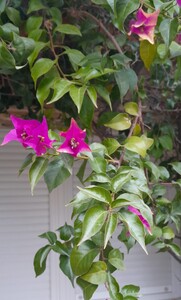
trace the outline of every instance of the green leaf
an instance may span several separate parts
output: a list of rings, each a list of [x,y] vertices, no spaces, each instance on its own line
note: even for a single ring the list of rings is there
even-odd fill
[[[109,155],[110,155],[116,151],[121,145],[120,144],[116,139],[111,138],[107,138],[105,139],[104,139],[102,143],[103,143],[103,144],[107,149]]]
[[[33,52],[35,44],[34,40],[30,38],[22,37],[21,37],[15,33],[13,33],[13,35],[12,46],[15,50],[13,54],[16,61],[18,65],[26,62],[29,55]],[[21,68],[21,66],[16,66],[16,68]]]
[[[159,44],[157,48],[157,52],[159,56],[162,60],[165,59],[168,53],[168,49],[166,45],[162,43],[163,44]]]
[[[110,297],[111,300],[123,300],[123,298],[122,294],[119,293],[119,285],[116,280],[111,274],[109,271],[107,276],[108,284],[108,289]]]
[[[106,0],[108,4],[112,10],[113,14],[114,13],[116,8],[116,4],[117,0]]]
[[[173,148],[173,144],[172,139],[169,135],[163,135],[158,138],[158,139],[164,150],[165,149],[170,150],[170,152]]]
[[[85,55],[80,51],[76,49],[70,49],[68,47],[64,53],[68,55],[70,62],[76,65],[81,65],[81,61],[85,58]]]
[[[26,30],[28,34],[32,33],[30,32],[36,29],[39,29],[41,26],[43,21],[43,17],[39,16],[33,16],[29,17],[26,23]]]
[[[95,107],[97,108],[97,93],[95,88],[93,87],[95,86],[90,86],[87,88],[87,92],[90,99]]]
[[[127,17],[133,12],[137,10],[139,6],[139,2],[136,0],[131,0],[133,1],[127,0],[121,0],[123,1],[118,1],[116,8],[116,13],[117,17],[114,21],[114,24],[121,30],[123,29],[124,23]]]
[[[69,91],[70,96],[72,99],[78,110],[78,113],[80,113],[80,112],[84,98],[85,90],[86,92],[86,88],[85,86],[79,87],[74,86],[76,85],[71,85]]]
[[[88,209],[85,215],[82,226],[82,234],[81,239],[79,243],[79,245],[90,238],[98,232],[100,231],[105,222],[107,215],[107,211],[105,211],[105,209],[100,206],[95,206],[89,209]]]
[[[53,60],[46,58],[40,58],[39,60],[35,62],[35,63],[31,69],[31,75],[35,83],[36,86],[37,79],[41,76],[47,73],[48,73],[53,66],[56,62]]]
[[[38,250],[36,254],[35,253],[34,262],[34,268],[36,276],[38,276],[42,274],[45,271],[46,267],[46,263],[47,257],[50,251],[51,251],[51,246],[49,245],[47,245]]]
[[[72,83],[71,81],[64,79],[60,78],[56,80],[54,84],[54,88],[53,86],[54,91],[53,95],[51,99],[48,103],[49,104],[50,104],[57,101],[58,100],[64,96],[70,89],[70,87]]]
[[[160,178],[164,180],[168,179],[170,176],[169,172],[168,171],[165,167],[161,166],[158,166],[158,167],[160,174]]]
[[[116,193],[121,190],[122,186],[127,182],[130,181],[131,177],[131,173],[126,174],[122,174],[120,171],[120,173],[114,176],[111,181],[111,185],[114,192]]]
[[[140,288],[139,286],[131,285],[125,285],[121,290],[122,293],[124,297],[124,299],[126,299],[125,297],[129,296],[136,297],[136,300],[138,296],[139,298],[139,294]],[[131,297],[130,300],[132,300],[132,299]],[[129,300],[129,298],[127,298],[128,300]],[[134,297],[133,299],[134,300]]]
[[[99,285],[92,284],[86,281],[85,281],[79,277],[78,279],[77,277],[77,281],[76,281],[78,285],[79,285],[83,292],[84,300],[89,300],[93,297],[92,296],[97,288],[98,286]]]
[[[122,207],[130,205],[140,210],[140,211],[142,215],[148,222],[152,227],[153,222],[153,218],[151,209],[149,208],[139,196],[129,193],[125,193],[120,195],[115,199],[112,206],[114,208]]]
[[[115,73],[115,79],[117,83],[120,93],[121,100],[127,93],[129,89],[131,93],[132,92],[136,89],[137,85],[137,76],[135,72],[131,69],[130,68],[128,69],[125,68],[120,70]]]
[[[98,5],[106,5],[107,4],[107,0],[92,0],[92,2]]]
[[[70,239],[73,234],[73,230],[72,226],[68,225],[67,224],[66,222],[65,225],[60,227],[60,228],[57,229],[58,233],[59,231],[60,238],[61,240],[66,241],[70,240]]]
[[[79,276],[84,274],[88,272],[95,258],[99,253],[99,248],[96,248],[95,244],[91,241],[86,241],[79,246],[80,247],[75,247],[72,251],[70,257],[70,261],[73,272],[76,276]]]
[[[133,136],[130,137],[126,139],[126,143],[125,143],[124,147],[129,150],[137,153],[143,157],[147,156],[146,155],[146,151],[150,148],[153,143],[153,139],[149,138],[145,137],[147,136],[142,135],[141,137]]]
[[[172,58],[181,56],[181,45],[180,45],[174,41],[172,41],[169,48],[171,57]]]
[[[79,28],[76,27],[76,26],[68,24],[62,24],[58,25],[55,29],[55,31],[57,31],[64,34],[74,35],[78,35],[81,36],[81,32],[80,32]]]
[[[131,213],[127,211],[124,211],[119,213],[120,218],[123,222],[127,224],[129,232],[130,232],[131,236],[133,236],[136,241],[137,239],[137,241],[141,246],[146,253],[147,254],[148,254],[145,246],[145,235],[144,228],[141,221],[140,220],[137,215]]]
[[[31,193],[33,194],[34,189],[36,185],[41,178],[44,174],[47,168],[48,164],[48,159],[46,159],[42,157],[36,157],[36,158],[29,171],[29,178],[31,186]]]
[[[81,192],[89,197],[101,202],[103,202],[109,204],[113,201],[112,200],[110,192],[102,187],[98,186],[91,186],[84,188],[85,189],[78,187]]]
[[[110,183],[110,178],[106,175],[103,173],[97,173],[90,175],[86,180],[86,182],[93,182],[106,183]]]
[[[43,48],[47,47],[47,43],[41,42],[36,41],[34,50],[28,58],[28,60],[30,67],[31,68],[34,62],[38,56],[40,52]]]
[[[48,97],[50,93],[50,87],[51,89],[54,85],[56,79],[52,76],[49,75],[49,76],[42,78],[42,79],[39,84],[37,90],[36,94],[39,104],[40,102],[41,108],[42,106],[43,108],[44,102]]]
[[[109,106],[112,111],[112,107],[111,100],[109,95],[109,91],[102,85],[96,85],[94,86],[97,92],[106,102]]]
[[[79,115],[80,119],[81,122],[83,127],[86,128],[91,128],[94,114],[94,108],[95,110],[94,106],[87,95],[85,93],[80,113]]]
[[[1,0],[0,5],[0,14],[5,10],[6,6],[6,4],[7,0]]]
[[[1,38],[8,41],[12,41],[13,33],[19,34],[19,28],[15,26],[11,23],[7,23],[5,24],[0,26],[0,32]]]
[[[40,235],[39,236],[39,237],[47,239],[52,246],[55,242],[56,244],[57,238],[57,237],[55,233],[50,231],[44,233]]]
[[[65,243],[63,245],[60,241],[56,241],[54,245],[52,245],[51,249],[55,252],[59,254],[60,254],[64,255],[69,256],[70,248],[69,249]]]
[[[181,175],[181,162],[174,162],[170,163],[170,164],[176,172],[180,175]]]
[[[75,277],[72,271],[72,269],[70,263],[70,258],[66,255],[60,255],[60,261],[59,266],[63,273],[68,277],[71,282],[74,288],[74,279]]]
[[[117,66],[121,66],[128,67],[126,66],[130,63],[128,62],[131,62],[131,59],[124,54],[120,53],[118,53],[110,56],[116,66],[119,65]]]
[[[29,153],[25,158],[19,170],[19,177],[26,168],[28,166],[32,163],[34,155],[35,154]]]
[[[31,14],[29,13],[36,11],[47,8],[42,4],[40,0],[38,1],[31,0],[28,2],[29,6],[27,13],[27,14]]]
[[[127,102],[124,106],[124,108],[127,113],[131,115],[136,116],[138,115],[138,106],[136,102]]]
[[[118,114],[112,119],[108,122],[104,124],[104,126],[117,130],[121,131],[130,128],[131,124],[131,120],[129,116],[126,114],[124,113],[120,113]]]
[[[15,60],[11,53],[10,52],[2,42],[0,42],[0,69],[4,71],[5,70],[15,69],[15,64],[16,66]]]
[[[46,171],[44,175],[44,178],[48,188],[49,192],[50,192],[55,188],[64,182],[71,174],[69,170],[68,171],[69,166],[65,165],[65,164],[62,158],[62,154],[61,156],[55,159],[51,162],[50,162]],[[71,163],[70,161],[70,167],[72,162],[73,164],[73,159]]]
[[[167,47],[168,49],[169,44],[175,39],[177,32],[178,26],[178,22],[177,18],[173,18],[173,20],[169,18],[170,19],[166,19],[166,18],[160,23],[159,30],[160,32],[165,44]]]
[[[175,235],[172,228],[168,226],[166,226],[162,228],[162,232],[164,240],[165,239],[172,239],[176,236]]]
[[[93,284],[102,284],[106,282],[107,274],[106,272],[107,268],[106,263],[102,261],[97,261],[99,262],[94,262],[89,270],[85,275],[81,276],[82,279],[89,282]]]
[[[150,170],[156,181],[158,181],[160,176],[160,171],[158,167],[153,163],[151,161],[147,161],[146,163],[145,161],[145,166]]]
[[[88,160],[92,170],[96,172],[97,173],[104,173],[106,172],[106,168],[107,164],[105,159],[102,157],[95,157],[93,160],[91,159]]]
[[[17,26],[19,26],[21,24],[21,20],[19,11],[16,9],[12,7],[6,7],[6,13],[11,22]]]
[[[150,70],[150,68],[155,57],[156,53],[156,45],[154,44],[149,43],[147,40],[142,40],[140,43],[140,56],[143,62],[146,69],[149,70]]]
[[[87,160],[84,160],[79,169],[77,173],[76,174],[76,175],[82,184],[83,184],[84,180],[84,176],[86,168],[87,162]]]
[[[171,243],[170,244],[166,244],[166,246],[172,250],[174,254],[178,255],[176,256],[181,256],[181,249],[177,244]]]
[[[116,229],[117,225],[117,214],[115,213],[110,213],[108,216],[107,220],[106,221],[104,236],[104,249],[105,249],[109,240]]]
[[[115,267],[116,269],[120,270],[124,270],[124,258],[123,253],[121,253],[119,249],[114,249],[116,248],[112,249],[109,253],[108,258],[109,263]]]
[[[58,25],[62,23],[62,15],[60,9],[56,7],[52,7],[50,8],[49,6],[49,11],[51,15],[54,22]]]

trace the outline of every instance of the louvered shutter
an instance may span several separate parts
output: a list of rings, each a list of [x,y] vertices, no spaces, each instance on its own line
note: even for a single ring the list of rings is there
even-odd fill
[[[43,182],[39,183],[35,189],[33,198],[30,191],[27,173],[18,177],[18,170],[21,165],[26,153],[22,147],[17,143],[11,143],[0,148],[0,244],[0,300],[50,300],[50,284],[49,267],[42,276],[35,278],[33,267],[33,259],[35,252],[46,243],[37,236],[49,229],[49,198],[47,190]],[[1,130],[0,135],[0,142],[2,141],[5,131]]]

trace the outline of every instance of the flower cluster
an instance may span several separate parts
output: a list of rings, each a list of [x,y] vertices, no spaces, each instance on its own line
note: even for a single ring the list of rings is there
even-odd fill
[[[144,12],[141,8],[137,11],[136,18],[136,20],[131,20],[130,25],[130,30],[127,35],[131,35],[132,33],[137,34],[140,38],[142,40],[147,40],[152,44],[154,44],[154,33],[155,27],[157,23],[157,19],[159,14],[159,10],[156,11],[152,13],[148,13]]]
[[[4,145],[12,141],[17,141],[21,143],[25,148],[30,147],[34,150],[37,156],[41,156],[41,155],[45,154],[48,148],[53,148],[53,144],[56,140],[51,140],[48,135],[48,127],[47,122],[44,116],[42,122],[35,120],[24,120],[12,115],[10,117],[14,127],[9,133],[7,133],[1,145]],[[61,146],[56,151],[61,152],[67,153],[75,157],[79,153],[83,151],[90,151],[89,147],[84,141],[86,135],[86,131],[79,128],[77,124],[72,118],[70,128],[65,132],[60,132],[60,136],[65,137],[65,140]]]

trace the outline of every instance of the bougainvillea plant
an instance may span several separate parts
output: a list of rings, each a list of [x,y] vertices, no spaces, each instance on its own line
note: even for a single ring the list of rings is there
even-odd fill
[[[90,300],[100,284],[104,284],[111,300],[139,299],[139,287],[130,284],[123,288],[116,280],[115,271],[123,268],[124,256],[120,247],[124,244],[129,251],[137,242],[147,254],[147,244],[155,245],[159,252],[167,251],[179,260],[181,251],[175,239],[180,229],[181,215],[180,196],[181,178],[180,146],[181,128],[179,115],[180,109],[181,74],[181,47],[179,38],[181,25],[180,1],[97,0],[87,1],[27,1],[8,1],[2,0],[0,6],[0,65],[3,89],[0,109],[6,113],[14,96],[17,108],[28,107],[25,119],[10,115],[14,128],[8,132],[1,144],[3,146],[12,141],[20,142],[28,153],[20,169],[20,174],[28,167],[32,193],[39,180],[43,177],[50,192],[61,184],[71,175],[74,161],[80,161],[80,168],[77,175],[81,182],[76,194],[69,204],[72,208],[72,224],[60,227],[58,233],[52,232],[43,233],[41,237],[47,240],[46,245],[37,251],[34,260],[35,272],[37,276],[45,271],[48,254],[53,250],[60,258],[60,268],[73,284],[77,283],[81,287],[85,300]],[[115,248],[112,244],[112,235],[119,240],[120,248]],[[168,199],[167,192],[170,187],[174,190],[172,199]],[[89,176],[85,178],[84,172],[87,166],[90,171]],[[96,137],[96,142],[91,143],[92,137]],[[120,235],[115,236],[118,230]]]

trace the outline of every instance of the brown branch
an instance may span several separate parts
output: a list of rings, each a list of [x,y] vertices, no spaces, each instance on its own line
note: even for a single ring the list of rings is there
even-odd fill
[[[57,68],[61,76],[66,79],[66,77],[60,67],[58,61],[58,57],[55,51],[54,46],[53,40],[51,32],[51,24],[49,20],[46,20],[44,23],[45,26],[47,30],[50,42],[50,47],[53,54],[56,60],[57,60],[56,65]]]
[[[119,45],[115,38],[106,28],[102,22],[102,21],[99,20],[94,16],[93,15],[86,11],[80,11],[80,13],[79,14],[83,16],[89,17],[93,20],[95,21],[105,34],[110,40],[113,44],[118,52],[122,54],[123,54],[122,50]]]

